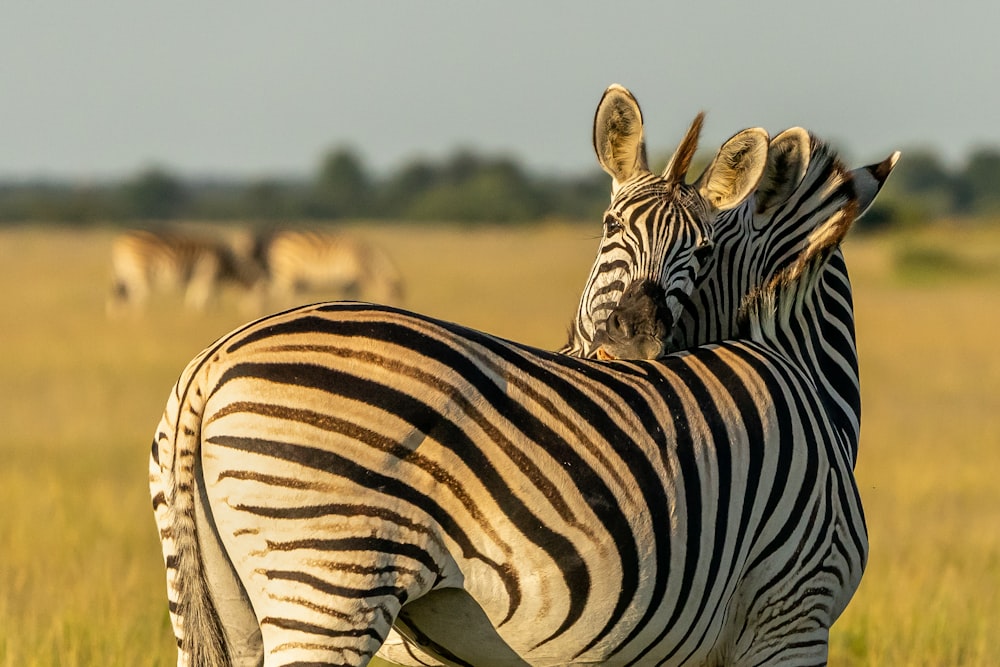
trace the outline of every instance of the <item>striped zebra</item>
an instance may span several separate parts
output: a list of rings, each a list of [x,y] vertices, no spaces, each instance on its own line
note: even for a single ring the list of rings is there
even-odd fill
[[[224,283],[234,283],[244,289],[251,289],[261,277],[260,271],[248,253],[239,253],[226,241],[179,232],[160,232],[132,230],[113,238],[111,251],[112,285],[107,307],[109,315],[114,315],[127,310],[138,311],[143,309],[154,292],[182,292],[186,308],[203,311]]]
[[[743,339],[649,361],[598,362],[540,351],[399,310],[355,304],[323,304],[302,308],[249,325],[204,351],[185,371],[171,396],[152,449],[150,480],[167,563],[173,620],[182,644],[180,663],[214,664],[213,649],[237,662],[276,664],[366,664],[393,625],[418,646],[450,664],[819,664],[825,655],[827,630],[856,587],[867,546],[856,491],[839,435],[825,417],[823,392],[796,336],[814,326],[815,275],[849,225],[857,202],[850,176],[834,162],[822,217],[814,216],[816,242],[752,300],[743,326]],[[703,191],[683,184],[683,168],[645,208],[629,209],[628,225],[684,198],[705,208]],[[612,203],[650,192],[631,189],[626,178]]]
[[[657,255],[649,251],[671,234],[670,226],[647,216],[642,225],[627,227],[617,221],[629,217],[621,205],[612,204],[605,217],[605,235],[566,344],[559,351],[574,356],[647,360],[670,352],[735,338],[742,298],[765,285],[815,243],[816,217],[827,214],[822,202],[831,188],[830,170],[837,168],[835,151],[801,128],[790,128],[770,141],[767,167],[756,192],[737,207],[721,212],[713,226],[710,252],[692,288],[673,289],[641,258]],[[824,313],[818,318],[824,346],[816,352],[826,372],[821,376],[833,401],[831,408],[851,445],[855,461],[860,433],[860,392],[851,289],[843,253],[836,248],[821,277]],[[861,213],[867,210],[899,158],[898,151],[883,161],[851,172]],[[652,312],[656,308],[656,317],[646,318],[670,334],[661,339],[634,333],[630,320]],[[630,140],[641,142],[641,112],[633,96],[622,88],[635,137]],[[631,174],[616,174],[615,165],[602,161],[602,165],[617,182]],[[662,306],[665,294],[675,297],[669,308]],[[644,160],[639,170],[650,179]],[[628,128],[616,128],[619,133],[628,133]]]
[[[403,301],[403,285],[401,276],[395,265],[381,248],[341,233],[294,230],[278,230],[261,239],[258,254],[268,276],[270,297],[280,303],[287,304],[306,293],[335,295],[339,298],[364,299],[397,305]]]

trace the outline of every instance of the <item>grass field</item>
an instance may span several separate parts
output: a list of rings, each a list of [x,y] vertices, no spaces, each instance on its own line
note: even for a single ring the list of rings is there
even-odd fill
[[[147,317],[110,322],[104,316],[110,231],[39,228],[0,228],[0,666],[173,665],[176,659],[166,611],[162,565],[145,484],[148,447],[168,391],[184,364],[201,348],[246,318],[229,294],[212,313],[200,317],[182,311],[177,300],[161,299]],[[995,337],[1000,328],[1000,227],[969,229],[952,225],[911,235],[852,238],[845,249],[855,286],[864,407],[861,455],[857,472],[871,535],[871,558],[860,591],[832,632],[831,665],[994,665],[1000,650],[1000,359]],[[596,248],[595,229],[554,225],[537,228],[459,230],[401,225],[358,230],[388,248],[408,281],[407,307],[544,347],[560,345]]]

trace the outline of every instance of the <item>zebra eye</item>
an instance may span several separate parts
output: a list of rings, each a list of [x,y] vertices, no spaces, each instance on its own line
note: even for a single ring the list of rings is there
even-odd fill
[[[706,241],[695,248],[694,252],[694,256],[699,263],[703,264],[710,260],[714,249],[714,244],[710,241]]]
[[[604,219],[605,235],[610,236],[623,230],[624,226],[617,218],[610,214],[607,214]]]

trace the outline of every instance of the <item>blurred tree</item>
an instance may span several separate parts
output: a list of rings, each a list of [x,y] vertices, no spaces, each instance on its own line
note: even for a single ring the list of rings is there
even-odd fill
[[[417,160],[405,165],[389,178],[380,189],[379,197],[378,212],[384,215],[398,218],[403,216],[405,212],[419,196],[433,188],[441,177],[441,170],[430,163],[423,160]]]
[[[484,160],[463,152],[450,159],[445,169],[445,177],[438,184],[414,199],[404,214],[415,219],[475,222],[518,222],[539,218],[544,212],[537,188],[514,161],[504,158]]]
[[[350,148],[339,148],[328,153],[322,161],[315,185],[315,209],[314,213],[322,217],[340,218],[367,214],[372,196],[372,183],[359,156]]]
[[[610,201],[610,180],[607,174],[595,167],[591,173],[584,176],[560,179],[545,179],[538,186],[544,194],[545,202],[544,207],[545,215],[559,217],[569,220],[586,222],[600,231],[603,214]]]
[[[598,224],[609,199],[609,177],[594,166],[582,176],[538,177],[526,172],[517,159],[485,156],[464,148],[439,161],[415,159],[379,182],[371,177],[356,152],[342,147],[325,154],[314,177],[306,179],[263,178],[248,182],[236,179],[184,181],[161,167],[150,167],[121,182],[83,184],[43,180],[0,183],[0,222],[42,221],[75,223],[157,221],[187,216],[208,220],[244,219],[259,222],[281,219],[356,217],[504,223],[536,220],[553,217]],[[1000,215],[1000,148],[980,147],[957,169],[944,164],[936,152],[926,149],[908,149],[870,212],[861,220],[860,229],[920,223],[951,215]],[[693,178],[706,166],[710,153],[699,153],[688,174]]]
[[[249,184],[244,193],[245,217],[252,220],[262,220],[269,221],[288,216],[291,210],[288,188],[276,179],[265,179],[257,180]]]
[[[180,215],[187,199],[185,187],[179,179],[160,167],[152,167],[143,171],[131,180],[125,182],[120,190],[124,206],[124,214],[131,218],[161,220],[175,218]]]
[[[974,151],[956,179],[955,207],[958,213],[994,214],[1000,211],[1000,150],[993,148],[981,148]]]
[[[953,208],[955,180],[937,154],[930,149],[904,150],[902,157],[887,182],[875,205],[875,209],[862,219],[861,225],[871,227],[880,221],[884,224],[920,224],[950,214]]]
[[[453,153],[451,157],[446,161],[441,170],[441,178],[444,183],[453,185],[465,183],[475,177],[485,166],[486,160],[467,148],[462,148]]]

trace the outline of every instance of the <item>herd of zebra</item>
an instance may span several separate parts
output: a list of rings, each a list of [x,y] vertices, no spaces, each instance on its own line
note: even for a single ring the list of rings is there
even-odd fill
[[[362,298],[399,305],[403,297],[403,285],[399,271],[383,250],[376,246],[343,233],[308,230],[277,230],[254,235],[237,234],[230,238],[204,235],[176,230],[167,232],[137,230],[125,232],[113,239],[111,249],[112,285],[107,308],[109,315],[142,311],[154,292],[182,292],[185,306],[201,312],[228,284],[244,292],[244,305],[249,310],[258,311],[269,306],[286,306],[307,293],[319,293],[347,298]]]
[[[615,84],[604,93],[594,120],[594,148],[613,183],[600,246],[564,349],[544,351],[389,306],[337,301],[300,307],[247,324],[215,342],[188,365],[173,389],[152,443],[149,482],[166,565],[169,605],[181,665],[366,665],[375,655],[398,665],[825,665],[829,631],[857,588],[867,559],[867,532],[854,473],[860,434],[860,394],[851,287],[839,242],[881,189],[899,155],[850,172],[829,145],[799,127],[771,136],[756,127],[728,139],[700,178],[687,180],[703,117],[696,118],[662,175],[648,170],[640,108],[630,92]]]

